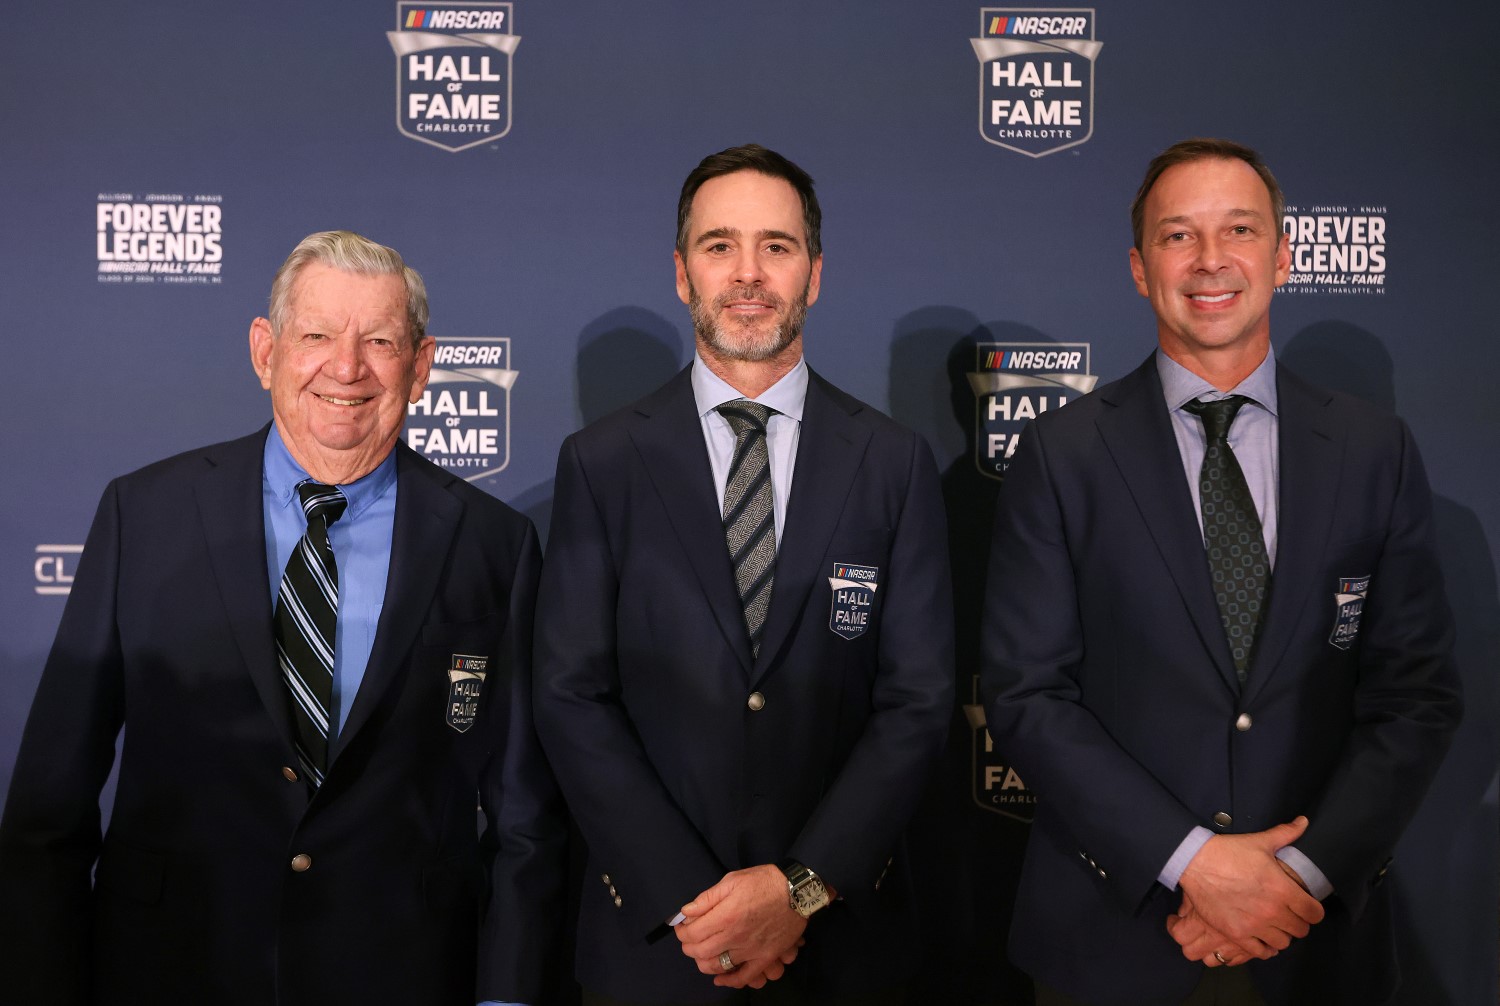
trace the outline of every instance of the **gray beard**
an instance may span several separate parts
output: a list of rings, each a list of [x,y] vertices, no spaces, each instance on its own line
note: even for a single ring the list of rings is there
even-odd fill
[[[806,288],[791,302],[789,310],[780,298],[774,298],[773,307],[781,316],[777,323],[762,333],[755,332],[750,325],[721,322],[719,313],[727,301],[746,295],[744,290],[732,289],[716,297],[711,309],[705,305],[695,288],[690,285],[689,308],[696,336],[720,357],[745,362],[759,362],[773,358],[801,335],[807,309]]]

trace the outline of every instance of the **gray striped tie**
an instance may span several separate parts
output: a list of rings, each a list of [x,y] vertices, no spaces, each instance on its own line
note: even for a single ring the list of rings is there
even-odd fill
[[[719,406],[717,410],[728,422],[735,433],[736,441],[724,494],[723,524],[753,654],[757,658],[772,591],[776,550],[774,504],[766,435],[766,424],[774,409],[742,398]]]
[[[337,568],[327,529],[343,514],[348,501],[339,489],[307,479],[297,486],[308,528],[295,547],[281,578],[274,620],[280,672],[289,693],[296,730],[296,747],[305,777],[315,789],[322,784],[326,767],[331,715],[338,594]]]

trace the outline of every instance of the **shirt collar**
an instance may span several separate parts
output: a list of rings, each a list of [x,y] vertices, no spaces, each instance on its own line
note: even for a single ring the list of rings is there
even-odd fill
[[[801,421],[809,378],[805,358],[801,358],[792,369],[762,394],[753,400],[795,420]],[[746,397],[711,371],[699,355],[695,353],[691,374],[691,382],[700,420],[724,403]]]
[[[310,477],[292,456],[287,448],[276,424],[272,424],[263,455],[263,482],[278,507],[287,507],[296,495],[296,485]],[[391,487],[395,478],[395,453],[393,449],[375,470],[351,484],[338,486],[348,500],[344,516],[351,519],[357,517]]]
[[[1171,411],[1181,409],[1187,402],[1200,398],[1217,401],[1230,395],[1243,395],[1273,415],[1278,412],[1274,351],[1268,347],[1267,355],[1261,364],[1236,386],[1227,392],[1221,392],[1206,380],[1170,358],[1158,348],[1156,352],[1156,363],[1166,403]]]

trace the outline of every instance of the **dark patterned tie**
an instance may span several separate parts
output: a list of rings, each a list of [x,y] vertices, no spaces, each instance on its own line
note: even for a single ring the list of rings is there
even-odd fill
[[[347,505],[347,499],[338,488],[307,480],[297,486],[308,527],[288,560],[280,584],[274,620],[281,676],[289,692],[296,729],[296,747],[305,777],[315,789],[322,784],[326,767],[331,715],[338,592],[337,569],[327,527],[339,519]]]
[[[1205,547],[1211,571],[1215,595],[1240,683],[1245,681],[1270,574],[1261,525],[1249,487],[1226,437],[1238,410],[1251,399],[1242,396],[1232,396],[1216,401],[1190,401],[1183,407],[1201,418],[1207,440],[1199,482]]]
[[[776,550],[774,504],[765,426],[773,410],[761,404],[741,399],[720,405],[717,410],[730,425],[737,438],[724,493],[723,523],[753,655],[757,657],[772,591]]]

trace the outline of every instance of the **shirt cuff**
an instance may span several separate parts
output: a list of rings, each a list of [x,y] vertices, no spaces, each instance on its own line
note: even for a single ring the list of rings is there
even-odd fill
[[[1158,882],[1170,890],[1176,890],[1181,876],[1188,864],[1214,834],[1208,829],[1202,826],[1195,826],[1179,845],[1158,875]]]
[[[1312,896],[1321,901],[1333,894],[1333,886],[1326,876],[1308,857],[1292,846],[1286,846],[1276,851],[1276,857],[1298,874]]]

